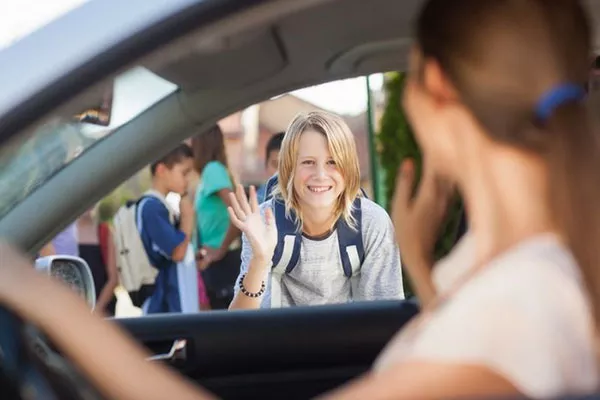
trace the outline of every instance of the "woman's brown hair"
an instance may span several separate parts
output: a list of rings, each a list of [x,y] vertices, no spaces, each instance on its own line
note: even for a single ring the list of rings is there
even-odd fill
[[[227,170],[231,175],[226,154],[224,138],[222,131],[218,125],[215,125],[207,131],[199,134],[193,137],[191,145],[194,157],[194,169],[201,175],[206,165],[212,161],[217,161],[224,165]]]
[[[600,178],[600,149],[597,136],[584,103],[575,98],[560,103],[547,118],[540,119],[537,112],[541,98],[562,85],[585,86],[589,72],[589,61],[592,49],[592,31],[584,8],[578,0],[429,0],[417,20],[416,38],[423,60],[432,60],[438,63],[458,92],[459,99],[494,140],[539,154],[547,161],[550,179],[550,198],[556,220],[580,266],[592,303],[595,320],[600,322]]]

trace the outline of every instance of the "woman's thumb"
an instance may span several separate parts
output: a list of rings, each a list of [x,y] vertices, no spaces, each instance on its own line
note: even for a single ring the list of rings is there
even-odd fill
[[[394,209],[407,209],[412,195],[412,191],[414,180],[414,162],[410,158],[401,163],[400,167],[397,172],[396,183],[393,200],[393,205]]]

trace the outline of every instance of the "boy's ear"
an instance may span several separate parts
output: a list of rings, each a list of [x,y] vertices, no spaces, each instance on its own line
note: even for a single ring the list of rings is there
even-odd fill
[[[167,166],[163,163],[158,163],[156,166],[155,175],[159,176],[160,175],[164,174],[165,170],[168,170]]]
[[[194,169],[194,159],[192,158],[187,158],[185,164],[186,173],[192,172]]]

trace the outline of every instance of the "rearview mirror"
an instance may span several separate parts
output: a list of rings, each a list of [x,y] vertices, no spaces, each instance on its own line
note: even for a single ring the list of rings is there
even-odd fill
[[[96,293],[92,273],[86,261],[79,257],[64,255],[53,255],[39,258],[35,262],[35,268],[40,272],[51,276],[61,281],[72,289],[82,297],[88,304],[93,311],[96,303]]]
[[[109,89],[105,90],[101,98],[97,100],[97,102],[92,104],[90,107],[86,108],[74,116],[74,120],[77,122],[84,123],[106,127],[110,125],[112,113],[114,86],[114,81],[109,87]]]

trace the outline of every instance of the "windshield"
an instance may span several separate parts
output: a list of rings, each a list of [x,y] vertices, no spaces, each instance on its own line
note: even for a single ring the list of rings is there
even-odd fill
[[[19,0],[10,2],[4,6],[0,15],[0,48],[8,47],[26,36],[57,19],[63,15],[87,2],[88,0],[55,0],[51,1],[29,0]]]
[[[41,186],[55,174],[96,143],[116,131],[122,125],[133,119],[165,97],[177,90],[177,86],[159,77],[143,67],[136,67],[115,78],[108,105],[108,109],[104,110],[107,118],[108,124],[101,118],[95,124],[79,121],[90,121],[90,118],[83,118],[81,113],[76,118],[57,117],[27,135],[16,136],[0,148],[0,219],[37,188]],[[86,116],[99,111],[85,108]]]

